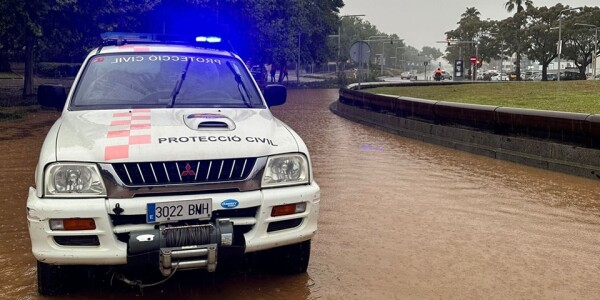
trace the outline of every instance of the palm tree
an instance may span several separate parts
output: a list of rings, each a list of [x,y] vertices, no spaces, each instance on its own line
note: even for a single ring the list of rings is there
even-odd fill
[[[509,13],[516,9],[515,16],[519,15],[525,11],[525,7],[529,8],[533,6],[533,0],[508,0],[505,4],[505,8]],[[520,63],[521,59],[520,46],[520,40],[517,44],[516,59],[516,69],[515,67],[516,75],[516,80],[521,80],[520,74],[521,72]]]
[[[462,14],[461,15],[461,19],[465,19],[469,18],[470,19],[474,19],[479,18],[481,14],[480,13],[475,7],[468,7],[466,11]]]
[[[505,4],[505,8],[510,14],[515,8],[517,9],[516,13],[520,13],[524,11],[525,7],[529,7],[533,6],[533,4],[532,0],[524,0],[526,1],[520,0],[508,0]]]

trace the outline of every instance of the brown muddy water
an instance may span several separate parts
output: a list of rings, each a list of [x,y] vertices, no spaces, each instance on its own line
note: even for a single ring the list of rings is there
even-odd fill
[[[318,234],[314,239],[310,264],[307,274],[292,276],[276,275],[255,266],[231,269],[217,277],[198,271],[179,272],[167,283],[141,291],[121,286],[110,286],[106,280],[92,278],[66,299],[170,299],[463,299],[598,299],[600,292],[600,182],[495,160],[419,142],[379,131],[338,117],[329,112],[328,105],[337,98],[337,90],[291,90],[287,104],[272,111],[301,135],[310,149],[316,178],[321,187],[321,211]],[[0,123],[0,238],[0,299],[38,299],[35,260],[31,254],[25,214],[27,190],[33,183],[33,174],[44,135],[58,115],[52,112],[29,114],[28,119]]]

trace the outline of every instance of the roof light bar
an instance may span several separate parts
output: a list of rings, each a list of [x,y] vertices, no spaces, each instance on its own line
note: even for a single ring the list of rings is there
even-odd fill
[[[173,44],[206,47],[225,50],[227,46],[231,47],[231,45],[222,38],[220,34],[214,35],[203,35],[199,36],[195,35],[173,35],[165,34],[143,33],[110,32],[109,32],[107,32],[100,35],[103,41],[103,45],[115,45],[119,46],[127,44]],[[229,51],[234,51],[232,47]]]
[[[221,37],[213,36],[197,36],[195,40],[197,41],[195,42],[200,42],[215,43],[219,43],[222,41]]]
[[[155,34],[147,33],[136,33],[114,32],[106,32],[101,34],[101,38],[105,41],[125,41],[146,42],[155,42],[158,40]]]

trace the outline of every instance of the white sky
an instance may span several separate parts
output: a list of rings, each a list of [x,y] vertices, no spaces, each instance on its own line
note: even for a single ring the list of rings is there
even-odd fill
[[[345,5],[341,10],[341,15],[364,14],[363,19],[368,21],[386,34],[396,34],[409,45],[420,49],[424,46],[430,46],[443,49],[444,45],[436,42],[445,40],[445,32],[456,28],[461,14],[465,12],[467,7],[476,7],[481,14],[481,19],[501,20],[511,15],[504,9],[505,0],[344,0]],[[561,1],[543,0],[533,0],[534,7],[552,6],[558,3],[562,3],[571,7],[586,6],[600,6],[600,0],[565,0]]]

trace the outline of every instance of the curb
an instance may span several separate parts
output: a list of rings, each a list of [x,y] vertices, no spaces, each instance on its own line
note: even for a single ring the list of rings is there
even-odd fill
[[[335,101],[329,107],[333,113],[345,118],[392,133],[429,143],[488,157],[578,176],[596,180],[600,180],[600,150],[552,142],[552,141],[501,135],[488,132],[435,124],[420,120],[411,119],[361,108]]]

